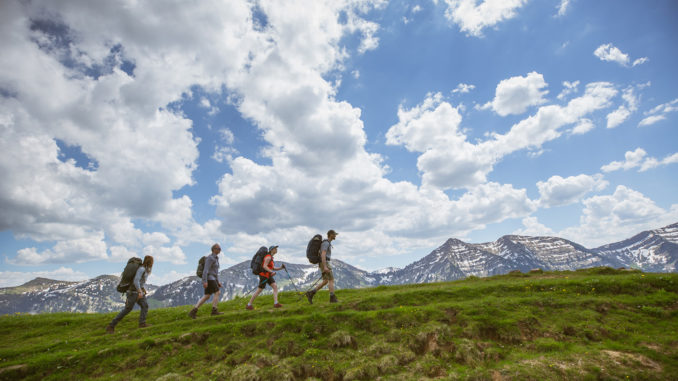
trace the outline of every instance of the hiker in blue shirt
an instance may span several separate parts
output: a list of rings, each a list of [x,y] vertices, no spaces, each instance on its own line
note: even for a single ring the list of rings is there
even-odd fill
[[[220,289],[222,285],[219,281],[218,276],[220,264],[218,256],[221,251],[220,244],[214,244],[211,249],[211,254],[205,258],[205,263],[202,278],[202,282],[204,290],[204,296],[200,299],[189,313],[189,317],[194,319],[196,318],[199,307],[204,303],[213,295],[212,306],[212,310],[211,315],[221,315],[224,313],[218,311],[218,303],[220,299]]]
[[[331,242],[336,239],[338,233],[332,229],[327,232],[327,239],[322,241],[320,251],[320,262],[317,264],[322,275],[322,281],[316,288],[306,292],[306,296],[310,304],[313,304],[313,298],[316,293],[325,286],[329,284],[328,288],[330,293],[330,303],[337,303],[338,300],[334,293],[335,289],[335,284],[332,269],[330,266],[331,254],[332,247]]]
[[[126,301],[124,309],[110,322],[106,329],[106,333],[113,334],[115,327],[127,314],[133,310],[135,304],[139,305],[141,309],[139,320],[139,328],[144,328],[149,326],[146,322],[146,318],[148,310],[148,304],[146,298],[146,291],[144,287],[146,281],[151,272],[153,264],[153,256],[145,256],[141,266],[139,266],[133,279],[133,282],[128,289],[126,293]]]

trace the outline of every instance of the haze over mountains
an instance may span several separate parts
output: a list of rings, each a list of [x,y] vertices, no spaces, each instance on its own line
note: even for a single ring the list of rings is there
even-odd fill
[[[493,242],[477,244],[471,244],[455,239],[450,239],[426,256],[401,269],[390,268],[371,272],[362,270],[336,259],[332,261],[337,288],[355,288],[386,285],[448,281],[473,276],[481,277],[507,273],[514,270],[527,271],[536,268],[547,270],[573,270],[589,267],[602,266],[636,268],[648,272],[677,272],[678,252],[678,223],[661,228],[642,232],[625,240],[591,249],[565,239],[554,237],[537,237],[506,235]],[[0,313],[81,312],[107,312],[119,310],[123,305],[123,298],[115,289],[118,280],[117,276],[104,275],[82,282],[68,282],[38,278],[20,286],[0,289]],[[149,304],[153,307],[193,304],[204,293],[198,277],[190,276],[169,284],[158,287],[149,285]],[[219,272],[224,287],[221,300],[229,300],[246,293],[256,287],[256,279],[251,273],[248,260]],[[288,275],[283,271],[278,272],[276,279],[281,290],[285,291],[306,290],[320,277],[316,264],[287,264]]]

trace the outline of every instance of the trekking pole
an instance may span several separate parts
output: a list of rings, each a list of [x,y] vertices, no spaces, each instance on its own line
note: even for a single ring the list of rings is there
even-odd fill
[[[296,285],[292,279],[289,273],[286,268],[287,267],[283,267],[283,268],[287,274],[290,280],[297,292],[301,294],[301,292]]]
[[[258,288],[264,283],[269,280],[267,279],[265,279],[256,286],[247,292],[248,293],[243,294],[243,298],[244,297],[248,295],[253,291]]]
[[[306,292],[307,292],[314,288],[317,283],[322,279],[322,276],[314,282],[307,290]]]
[[[303,294],[298,288],[292,279],[289,273],[286,268],[287,267],[283,267],[283,268],[287,274],[290,281],[293,285],[297,292],[298,300],[300,300],[303,298]]]

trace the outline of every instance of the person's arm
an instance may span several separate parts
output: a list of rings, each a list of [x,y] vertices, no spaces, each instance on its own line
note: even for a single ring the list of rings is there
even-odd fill
[[[142,277],[146,269],[142,266],[140,266],[137,271],[133,280],[133,283],[135,288],[138,293],[138,299],[142,298],[144,294],[142,292],[140,284],[141,277]]]
[[[222,286],[222,284],[219,279],[219,266],[217,266],[217,268],[216,275],[215,275],[218,287],[221,288]],[[217,259],[218,261],[218,258]]]
[[[321,253],[321,259],[323,268],[323,272],[327,272],[329,270],[327,265],[326,256],[326,250],[322,250]]]

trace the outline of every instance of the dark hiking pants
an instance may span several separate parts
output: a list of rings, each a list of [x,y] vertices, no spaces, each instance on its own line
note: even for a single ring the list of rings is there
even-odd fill
[[[138,296],[138,291],[127,291],[127,297],[124,309],[111,321],[110,325],[114,327],[118,322],[124,318],[127,314],[133,310],[135,304],[138,304],[140,306],[141,310],[139,318],[139,324],[143,324],[145,323],[148,310],[148,304],[145,297],[141,299],[137,300]]]

